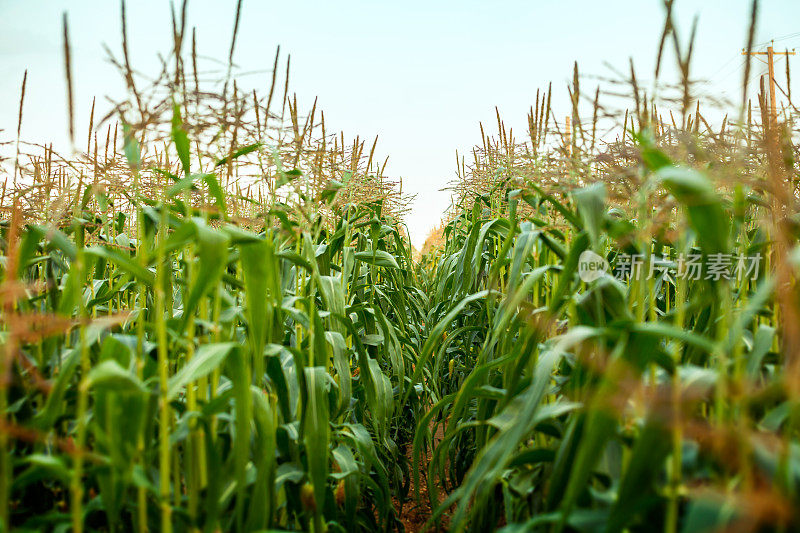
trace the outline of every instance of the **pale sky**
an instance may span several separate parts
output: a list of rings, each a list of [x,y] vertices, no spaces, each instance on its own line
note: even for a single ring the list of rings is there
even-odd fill
[[[651,80],[663,19],[662,2],[655,0],[468,1],[332,2],[245,0],[235,57],[240,72],[263,71],[240,79],[245,86],[267,88],[276,46],[281,45],[282,58],[291,53],[290,91],[297,93],[302,110],[308,110],[317,95],[329,130],[344,130],[346,137],[379,138],[378,155],[390,156],[387,175],[403,178],[404,192],[418,194],[407,221],[414,245],[419,247],[449,204],[449,193],[440,191],[455,177],[455,150],[466,151],[480,141],[479,120],[493,132],[497,105],[505,121],[523,136],[527,109],[534,103],[536,90],[553,81],[555,114],[561,117],[569,112],[566,84],[571,80],[573,61],[578,60],[582,74],[613,76],[606,63],[626,73],[632,56],[641,80]],[[79,139],[85,136],[92,97],[123,96],[124,86],[102,50],[104,42],[118,56],[121,49],[119,2],[104,0],[0,0],[0,130],[0,141],[15,138],[20,87],[26,67],[29,74],[21,136],[26,140],[66,145],[67,120],[61,27],[62,12],[69,15]],[[676,0],[680,36],[687,40],[693,16],[700,16],[692,68],[694,78],[710,79],[705,88],[716,95],[724,91],[739,102],[750,0]],[[133,67],[144,72],[157,73],[159,52],[167,56],[172,42],[168,0],[129,0],[128,27]],[[189,0],[188,25],[197,29],[199,54],[226,61],[237,0]],[[761,0],[756,43],[774,39],[776,48],[800,46],[800,3],[796,0]],[[594,91],[597,81],[589,76],[581,81],[582,91]],[[785,80],[783,61],[777,67],[779,83]],[[753,66],[753,78],[765,70],[757,61]],[[789,60],[800,74],[800,55]]]

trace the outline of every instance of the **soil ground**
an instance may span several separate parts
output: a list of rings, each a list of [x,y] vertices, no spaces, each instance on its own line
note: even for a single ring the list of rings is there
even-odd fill
[[[394,505],[400,515],[400,519],[407,533],[415,533],[425,531],[429,533],[434,532],[444,532],[448,530],[448,517],[446,512],[441,518],[439,528],[431,527],[427,529],[423,529],[427,520],[431,517],[432,511],[427,485],[427,469],[432,457],[432,450],[429,449],[421,455],[418,466],[420,472],[419,495],[419,503],[414,498],[415,486],[412,478],[409,493],[409,499],[402,506],[402,513],[399,500],[395,498]],[[444,434],[444,427],[440,424],[433,438],[435,445],[442,441]],[[446,495],[438,479],[436,481],[439,487],[437,502],[440,503],[445,499]],[[407,464],[412,465],[413,455],[413,448],[409,445],[406,451]]]

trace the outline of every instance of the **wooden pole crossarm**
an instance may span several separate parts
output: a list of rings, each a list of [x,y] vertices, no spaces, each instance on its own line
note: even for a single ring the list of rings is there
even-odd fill
[[[776,95],[775,90],[774,65],[774,55],[784,55],[788,57],[790,55],[795,55],[795,50],[780,52],[775,52],[772,45],[767,47],[766,51],[757,52],[742,50],[742,55],[767,55],[770,101],[770,125],[771,137],[775,135],[777,122]]]
[[[795,55],[796,51],[793,49],[792,51],[776,52],[772,52],[773,55]],[[769,55],[770,53],[769,51],[759,52],[754,52],[750,51],[749,55]],[[743,49],[741,55],[748,55],[748,53],[745,49]]]

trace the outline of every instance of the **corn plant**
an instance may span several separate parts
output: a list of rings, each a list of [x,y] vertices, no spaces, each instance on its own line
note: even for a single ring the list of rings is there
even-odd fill
[[[497,137],[482,133],[470,164],[460,156],[451,209],[422,254],[413,254],[402,221],[408,199],[363,140],[331,135],[315,102],[305,117],[285,81],[280,112],[274,108],[278,53],[268,95],[243,94],[232,76],[236,29],[221,91],[200,89],[195,39],[183,55],[185,17],[174,16],[174,49],[162,74],[144,88],[129,62],[123,2],[123,58],[117,61],[130,94],[104,118],[105,144],[92,109],[86,152],[63,158],[50,147],[31,153],[17,149],[12,185],[0,194],[0,347],[0,520],[3,530],[216,531],[403,531],[409,509],[432,509],[416,527],[456,531],[789,531],[800,525],[800,447],[798,443],[798,219],[796,111],[790,101],[779,120],[771,114],[763,85],[757,100],[762,117],[744,105],[739,117],[713,129],[691,96],[690,58],[676,37],[668,1],[662,44],[672,39],[682,76],[668,121],[657,96],[644,94],[632,65],[628,84],[634,99],[617,116],[600,102],[600,89],[586,95],[575,63],[569,120],[559,123],[551,105],[552,87],[538,93],[527,119],[527,139],[519,142],[497,113]],[[591,103],[592,122],[580,118],[581,96]],[[65,20],[65,64],[71,86],[68,33]],[[619,121],[612,134],[601,134],[607,120]]]

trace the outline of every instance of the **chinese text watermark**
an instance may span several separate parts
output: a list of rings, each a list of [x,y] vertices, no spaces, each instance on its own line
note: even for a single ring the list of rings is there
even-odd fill
[[[722,253],[703,255],[698,253],[678,254],[674,259],[667,256],[619,253],[615,258],[613,269],[605,258],[591,251],[584,251],[579,258],[579,277],[585,282],[593,281],[609,273],[619,281],[648,279],[653,279],[671,272],[676,279],[699,280],[758,280],[762,258],[760,252],[753,255]]]

